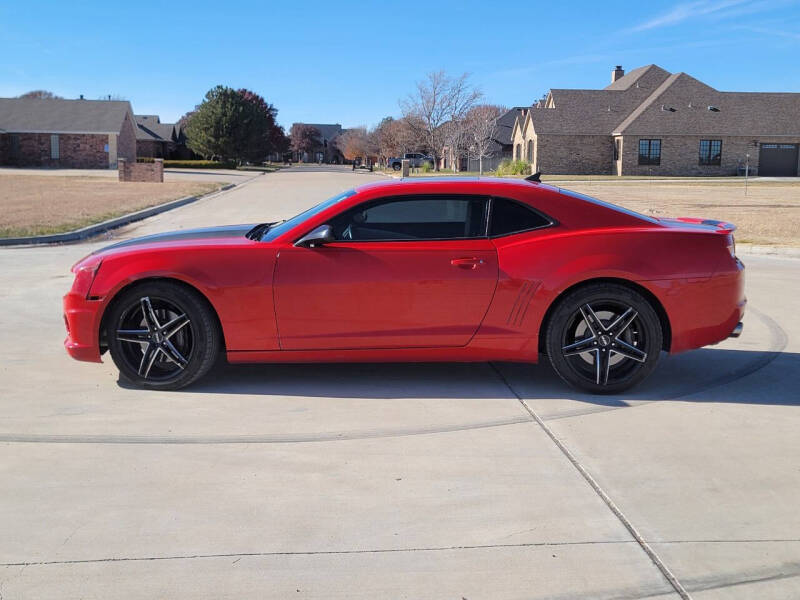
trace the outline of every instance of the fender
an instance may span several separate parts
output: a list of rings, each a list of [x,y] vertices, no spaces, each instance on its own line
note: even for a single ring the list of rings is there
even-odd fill
[[[266,246],[225,246],[205,245],[188,252],[181,248],[168,246],[152,249],[145,253],[137,253],[134,261],[124,254],[114,254],[104,259],[90,289],[90,298],[102,302],[102,310],[98,311],[98,315],[104,314],[113,298],[123,289],[138,281],[156,278],[166,278],[180,281],[194,288],[207,299],[218,315],[223,331],[226,348],[233,350],[269,350],[279,348],[272,299],[272,277],[276,254],[275,250]],[[99,335],[101,320],[99,316],[95,327]]]

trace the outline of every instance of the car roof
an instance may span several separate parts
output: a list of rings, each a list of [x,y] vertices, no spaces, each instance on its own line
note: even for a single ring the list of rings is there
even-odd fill
[[[521,189],[530,190],[534,186],[557,191],[554,187],[521,179],[513,178],[462,176],[442,176],[438,177],[405,178],[385,180],[363,184],[355,188],[356,192],[390,190],[394,187],[401,186],[418,186],[423,187],[430,186],[434,187],[463,184],[473,184],[479,189],[500,185],[511,186]]]

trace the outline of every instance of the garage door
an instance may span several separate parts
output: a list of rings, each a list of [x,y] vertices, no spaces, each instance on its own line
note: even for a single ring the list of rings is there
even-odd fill
[[[798,144],[761,144],[758,175],[763,176],[797,176],[798,172]]]

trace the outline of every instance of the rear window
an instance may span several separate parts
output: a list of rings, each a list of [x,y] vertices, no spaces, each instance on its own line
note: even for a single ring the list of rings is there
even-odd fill
[[[493,198],[491,209],[490,236],[501,236],[544,227],[550,225],[551,221],[539,213],[526,206],[514,201],[502,198]]]

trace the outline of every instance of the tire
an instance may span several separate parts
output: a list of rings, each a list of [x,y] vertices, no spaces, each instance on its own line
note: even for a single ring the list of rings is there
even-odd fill
[[[596,394],[618,393],[630,389],[651,375],[658,361],[663,342],[663,334],[659,318],[649,301],[636,291],[622,285],[597,283],[584,286],[570,293],[558,302],[548,324],[546,334],[546,349],[553,368],[564,381],[573,387]]]
[[[111,356],[123,377],[135,385],[146,389],[175,390],[189,385],[207,373],[219,355],[221,336],[215,316],[206,301],[197,292],[177,283],[157,281],[144,283],[126,290],[113,302],[106,319],[106,336]]]
[[[400,171],[401,169],[401,164],[396,162],[392,164],[392,169],[395,171]]]

